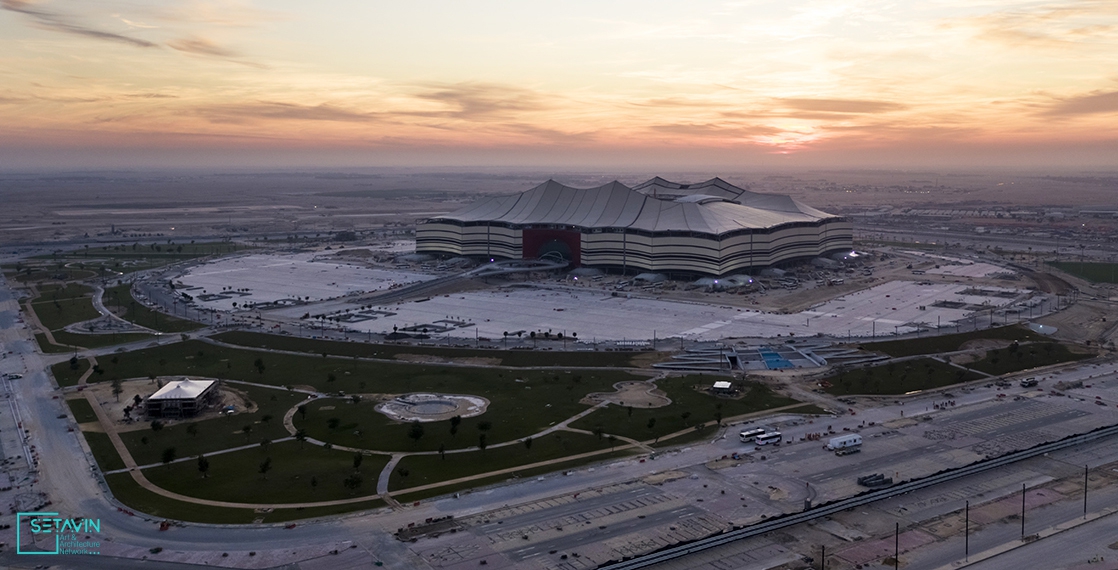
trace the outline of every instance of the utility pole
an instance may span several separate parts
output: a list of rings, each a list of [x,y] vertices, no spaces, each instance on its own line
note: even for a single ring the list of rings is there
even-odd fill
[[[894,565],[894,569],[898,570],[899,566],[899,522],[897,522],[895,528],[895,542]]]

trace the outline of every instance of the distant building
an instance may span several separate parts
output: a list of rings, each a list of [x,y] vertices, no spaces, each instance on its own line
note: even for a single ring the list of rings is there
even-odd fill
[[[716,394],[730,394],[734,392],[733,386],[730,381],[715,381],[712,387],[712,392]]]
[[[786,195],[764,194],[742,189],[717,178],[694,184],[678,184],[657,177],[631,188],[617,181],[590,189],[573,188],[551,180],[519,194],[486,199],[454,212],[422,221],[416,231],[416,253],[467,256],[482,259],[512,259],[563,258],[574,266],[586,266],[640,273],[647,272],[720,276],[800,259],[810,259],[853,248],[851,221],[807,206]]]
[[[164,386],[147,398],[145,406],[146,413],[149,417],[162,418],[171,418],[192,417],[198,414],[216,395],[216,382],[211,380],[196,380],[184,379],[179,381],[173,381]]]

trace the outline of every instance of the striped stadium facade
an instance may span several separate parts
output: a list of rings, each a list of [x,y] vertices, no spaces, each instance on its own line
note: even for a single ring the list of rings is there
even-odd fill
[[[631,188],[617,181],[596,188],[573,188],[551,180],[520,194],[486,199],[452,213],[424,220],[418,225],[416,253],[463,256],[485,259],[532,259],[559,254],[576,265],[612,270],[711,275],[718,276],[852,249],[852,224],[846,219],[808,207],[786,195],[755,193],[716,178],[697,184],[677,184],[657,177]]]

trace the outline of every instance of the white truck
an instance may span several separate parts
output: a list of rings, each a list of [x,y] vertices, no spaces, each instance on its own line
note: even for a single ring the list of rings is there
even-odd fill
[[[827,450],[831,451],[840,456],[860,452],[862,443],[862,437],[857,434],[849,434],[830,439],[826,447]]]

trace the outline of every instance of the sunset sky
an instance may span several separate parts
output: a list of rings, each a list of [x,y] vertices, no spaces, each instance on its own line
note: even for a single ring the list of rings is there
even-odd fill
[[[206,1],[0,0],[0,168],[116,166],[515,165],[573,166],[714,165],[900,167],[1002,166],[1111,168],[1118,162],[1118,1],[1043,2],[962,0],[880,1],[477,1]]]

